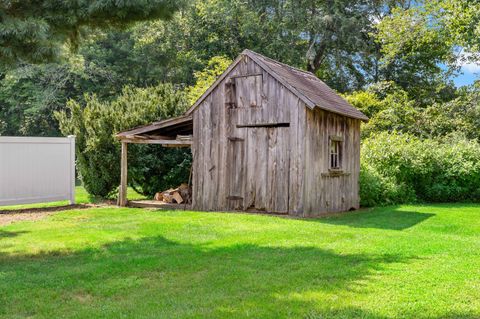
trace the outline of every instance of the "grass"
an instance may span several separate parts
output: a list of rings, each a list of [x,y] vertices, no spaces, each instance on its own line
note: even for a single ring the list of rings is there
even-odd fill
[[[480,206],[466,203],[388,207],[321,219],[304,220],[258,215],[217,213],[158,211],[127,208],[96,208],[61,212],[36,222],[21,222],[0,228],[0,318],[305,318],[480,318]]]
[[[62,206],[69,205],[69,201],[56,201],[58,202],[39,203],[19,205],[5,206],[0,206],[0,210],[14,210],[36,208],[44,208]],[[75,204],[99,203],[103,200],[88,194],[84,187],[80,186],[75,186]],[[130,200],[144,199],[145,197],[143,195],[139,194],[129,187],[127,193]]]

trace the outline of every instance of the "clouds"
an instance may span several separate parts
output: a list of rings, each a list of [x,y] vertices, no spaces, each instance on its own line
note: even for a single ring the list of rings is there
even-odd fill
[[[470,63],[461,64],[462,71],[472,73],[479,73],[480,71],[480,64],[479,63],[469,62]]]
[[[476,73],[480,73],[480,60],[478,59],[478,55],[476,55],[476,56],[471,53],[467,52],[463,52],[458,56],[457,65],[460,66],[462,71],[474,74]]]
[[[457,52],[456,66],[460,68],[459,72],[455,74],[451,77],[457,87],[473,84],[476,80],[480,78],[480,59],[478,55],[473,55],[472,53],[466,52],[461,49],[460,48]]]

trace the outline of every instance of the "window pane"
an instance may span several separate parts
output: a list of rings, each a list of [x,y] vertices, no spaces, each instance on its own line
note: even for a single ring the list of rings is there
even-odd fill
[[[330,168],[332,168],[336,169],[341,168],[341,162],[340,164],[341,156],[341,141],[331,140],[330,141],[330,147],[329,151],[330,155],[329,164]]]

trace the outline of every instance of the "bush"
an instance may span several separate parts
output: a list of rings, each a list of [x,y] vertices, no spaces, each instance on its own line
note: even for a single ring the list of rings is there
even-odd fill
[[[404,183],[398,183],[394,177],[380,174],[375,168],[364,163],[361,163],[360,180],[360,190],[361,206],[372,207],[370,206],[387,205],[401,203],[416,202],[416,196],[414,190]]]
[[[381,205],[419,201],[441,202],[464,201],[480,201],[480,144],[474,140],[468,140],[462,137],[451,136],[442,140],[436,139],[428,139],[422,140],[408,134],[382,132],[372,136],[364,141],[362,145],[360,187],[361,205],[366,206]]]
[[[116,99],[110,102],[102,102],[94,95],[85,95],[85,107],[75,101],[69,101],[67,105],[67,111],[56,113],[62,133],[68,135],[72,134],[76,136],[77,169],[84,186],[90,194],[105,197],[112,197],[120,182],[120,143],[115,139],[115,134],[120,131],[181,114],[188,107],[185,95],[176,89],[170,84],[162,84],[155,87],[145,88],[138,88],[126,87]],[[156,191],[175,185],[188,179],[188,174],[190,163],[190,150],[170,149],[152,145],[130,145],[129,150],[129,184],[145,195],[151,195]]]

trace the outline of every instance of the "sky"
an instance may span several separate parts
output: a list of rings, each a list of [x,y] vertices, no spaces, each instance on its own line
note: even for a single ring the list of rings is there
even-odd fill
[[[473,83],[475,79],[480,79],[480,64],[472,63],[464,63],[466,64],[462,64],[461,73],[463,73],[453,78],[455,85],[458,87],[471,84]]]

